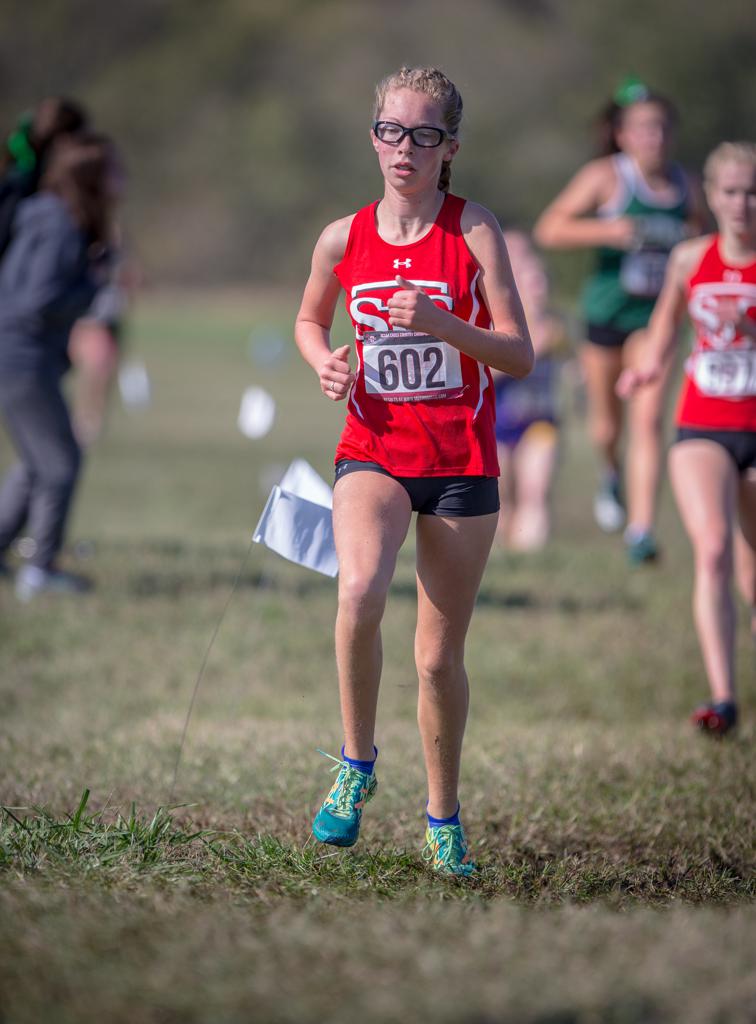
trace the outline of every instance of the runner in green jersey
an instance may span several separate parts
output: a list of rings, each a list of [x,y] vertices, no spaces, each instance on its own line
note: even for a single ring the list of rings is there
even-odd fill
[[[690,206],[688,181],[678,164],[669,165],[669,176],[672,194],[666,203],[650,189],[637,164],[627,153],[619,152],[610,157],[617,182],[615,197],[597,211],[599,218],[630,217],[634,222],[633,246],[630,250],[603,246],[598,249],[595,270],[584,286],[582,306],[589,332],[599,337],[593,344],[623,344],[611,338],[609,331],[627,335],[646,326],[662,284],[668,256],[673,246],[687,237]]]
[[[594,502],[594,515],[600,527],[610,533],[625,526],[625,511],[620,488],[620,444],[624,409],[614,390],[622,368],[631,361],[662,285],[668,253],[682,238],[702,232],[706,214],[700,187],[668,156],[675,117],[671,104],[634,79],[621,87],[605,114],[607,142],[605,155],[586,164],[541,215],[533,234],[544,248],[596,248],[596,267],[583,288],[582,309],[586,324],[586,340],[581,353],[587,392],[589,429],[601,462],[601,480]],[[661,457],[662,384],[637,395],[631,404],[626,461],[629,512],[625,537],[630,559],[635,564],[653,560],[657,553],[653,530]]]

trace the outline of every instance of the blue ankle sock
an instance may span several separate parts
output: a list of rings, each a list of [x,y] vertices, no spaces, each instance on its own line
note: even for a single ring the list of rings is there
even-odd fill
[[[348,757],[344,752],[345,749],[343,745],[341,749],[342,760],[362,772],[369,775],[373,773],[375,761],[377,757],[378,751],[374,745],[374,758],[371,760],[361,760]]]
[[[460,824],[459,815],[460,809],[460,805],[458,804],[456,812],[452,816],[445,818],[436,818],[426,811],[429,827],[438,827],[446,825],[456,825]]]
[[[716,713],[729,720],[736,723],[738,715],[737,707],[734,701],[721,701],[712,704],[712,708]]]

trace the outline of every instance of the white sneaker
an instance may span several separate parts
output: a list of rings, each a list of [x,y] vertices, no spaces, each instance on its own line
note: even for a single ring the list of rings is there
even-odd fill
[[[621,498],[618,477],[607,475],[602,482],[594,498],[593,507],[595,521],[604,532],[611,533],[620,531],[624,527],[626,516],[624,505]]]
[[[52,593],[81,594],[91,589],[91,582],[84,577],[59,570],[51,569],[44,569],[31,565],[24,565],[17,571],[15,583],[15,593],[17,598],[24,603],[30,602],[37,595],[47,592]]]

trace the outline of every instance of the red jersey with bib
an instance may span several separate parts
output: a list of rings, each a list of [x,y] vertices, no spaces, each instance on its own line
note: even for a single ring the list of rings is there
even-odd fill
[[[377,201],[359,211],[353,219],[344,257],[334,270],[346,293],[346,307],[355,328],[356,378],[349,397],[345,426],[334,458],[373,461],[397,477],[433,477],[471,475],[498,476],[499,470],[496,451],[494,390],[489,369],[442,340],[426,334],[390,328],[386,302],[399,288],[394,279],[398,274],[422,288],[438,306],[475,325],[490,329],[491,320],[478,285],[480,270],[468,248],[461,230],[461,216],[466,200],[447,194],[431,231],[418,241],[405,245],[390,245],[379,236],[376,225]]]
[[[685,364],[685,375],[677,411],[678,426],[715,430],[756,431],[756,342],[737,328],[737,321],[744,316],[756,323],[756,262],[740,267],[725,264],[720,253],[719,237],[715,236],[687,283],[688,310],[695,329],[695,339],[692,352]]]

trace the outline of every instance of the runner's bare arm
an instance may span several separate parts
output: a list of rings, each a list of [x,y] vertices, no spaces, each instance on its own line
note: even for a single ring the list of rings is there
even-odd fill
[[[541,215],[534,226],[533,237],[542,248],[589,248],[604,245],[620,249],[630,249],[635,239],[636,226],[631,218],[626,216],[602,218],[596,216],[596,211],[610,199],[616,187],[616,174],[609,158],[602,158],[591,162],[581,168]]]
[[[349,393],[354,377],[349,367],[348,358],[350,347],[344,346],[332,351],[330,345],[330,332],[341,286],[333,270],[344,255],[353,217],[349,216],[328,225],[323,231],[314,249],[310,273],[295,324],[295,340],[301,354],[319,377],[322,393],[334,401],[342,400]]]
[[[666,269],[664,284],[657,300],[646,331],[638,366],[626,369],[621,373],[616,386],[617,395],[627,399],[639,388],[658,380],[662,375],[674,351],[678,339],[679,329],[686,310],[686,300],[685,287],[687,279],[700,259],[705,248],[711,241],[711,236],[686,241],[679,244],[672,250]]]
[[[532,368],[534,359],[533,348],[521,302],[515,284],[501,229],[491,213],[475,203],[467,202],[462,215],[462,229],[465,240],[480,269],[479,285],[493,324],[491,329],[478,327],[435,305],[422,290],[401,277],[397,277],[400,288],[388,302],[389,321],[393,327],[423,331],[442,339],[469,356],[489,366],[519,378],[526,376]]]

